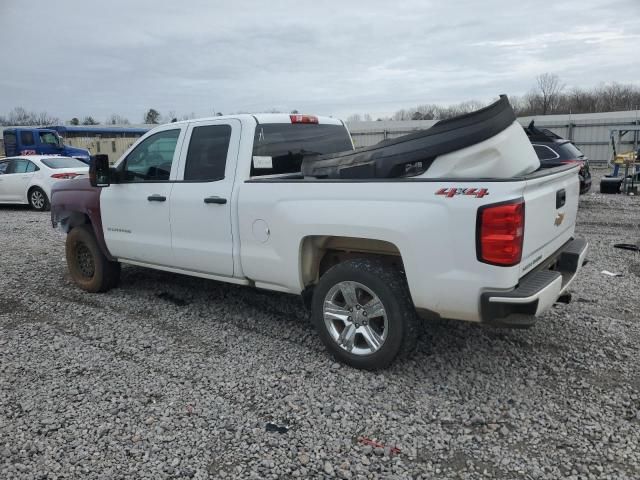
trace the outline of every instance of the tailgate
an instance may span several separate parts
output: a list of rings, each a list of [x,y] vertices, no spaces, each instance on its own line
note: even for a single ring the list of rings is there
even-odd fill
[[[520,264],[520,277],[549,257],[573,237],[575,227],[579,197],[579,191],[578,166],[570,168],[560,166],[557,173],[527,180],[524,188],[525,212],[525,221],[523,251],[522,260]]]

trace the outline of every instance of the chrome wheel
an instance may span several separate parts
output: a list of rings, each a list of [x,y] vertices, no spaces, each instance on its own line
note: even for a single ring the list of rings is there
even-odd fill
[[[350,353],[363,356],[373,354],[381,348],[387,338],[388,328],[388,321],[385,308],[378,296],[363,284],[351,281],[342,281],[333,286],[328,292],[324,299],[323,308],[324,323],[333,340],[343,349]]]
[[[32,191],[30,197],[31,203],[34,208],[39,210],[43,208],[45,204],[45,197],[42,191],[36,189]]]
[[[87,246],[83,243],[78,243],[76,250],[76,260],[79,268],[83,276],[91,279],[94,275],[95,271],[95,267],[92,253]]]

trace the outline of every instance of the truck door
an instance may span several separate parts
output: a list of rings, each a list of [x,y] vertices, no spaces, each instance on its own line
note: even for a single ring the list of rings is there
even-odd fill
[[[160,130],[143,138],[117,166],[120,178],[119,182],[101,190],[100,203],[102,222],[106,245],[113,256],[120,259],[162,266],[173,265],[171,246],[171,237],[169,200],[176,175],[181,143],[187,126],[167,125]]]
[[[234,183],[240,137],[241,123],[237,120],[215,120],[190,123],[180,161],[178,180],[175,184],[171,196],[171,221],[173,254],[177,267],[197,272],[230,277],[234,274],[233,259],[232,217],[233,206],[231,200]]]

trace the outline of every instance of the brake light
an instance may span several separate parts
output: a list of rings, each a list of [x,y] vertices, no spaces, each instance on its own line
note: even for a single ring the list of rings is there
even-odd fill
[[[578,164],[582,166],[584,165],[584,160],[576,159],[571,159],[567,160],[564,160],[560,161],[560,163],[565,164]]]
[[[72,179],[80,175],[81,174],[75,173],[57,173],[51,175],[51,178],[58,179]]]
[[[476,231],[476,240],[477,258],[481,262],[499,266],[514,266],[521,262],[524,235],[525,205],[522,199],[514,201],[484,206],[478,209]]]
[[[293,115],[290,115],[290,119],[292,124],[299,124],[297,123],[306,124],[318,124],[319,122],[318,117],[310,115],[291,114]]]

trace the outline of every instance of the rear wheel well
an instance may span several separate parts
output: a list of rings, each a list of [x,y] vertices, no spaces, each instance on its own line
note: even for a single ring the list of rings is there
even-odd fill
[[[47,196],[43,188],[38,185],[34,185],[30,187],[29,188],[27,192],[27,200],[29,201],[31,194],[34,190],[40,190],[44,195],[46,199],[47,197]]]
[[[301,260],[300,264],[302,281],[306,289],[311,288],[325,272],[334,266],[345,261],[357,258],[375,259],[404,273],[402,257],[398,248],[392,243],[385,241],[365,238],[332,236],[311,236],[304,239],[301,246]]]

